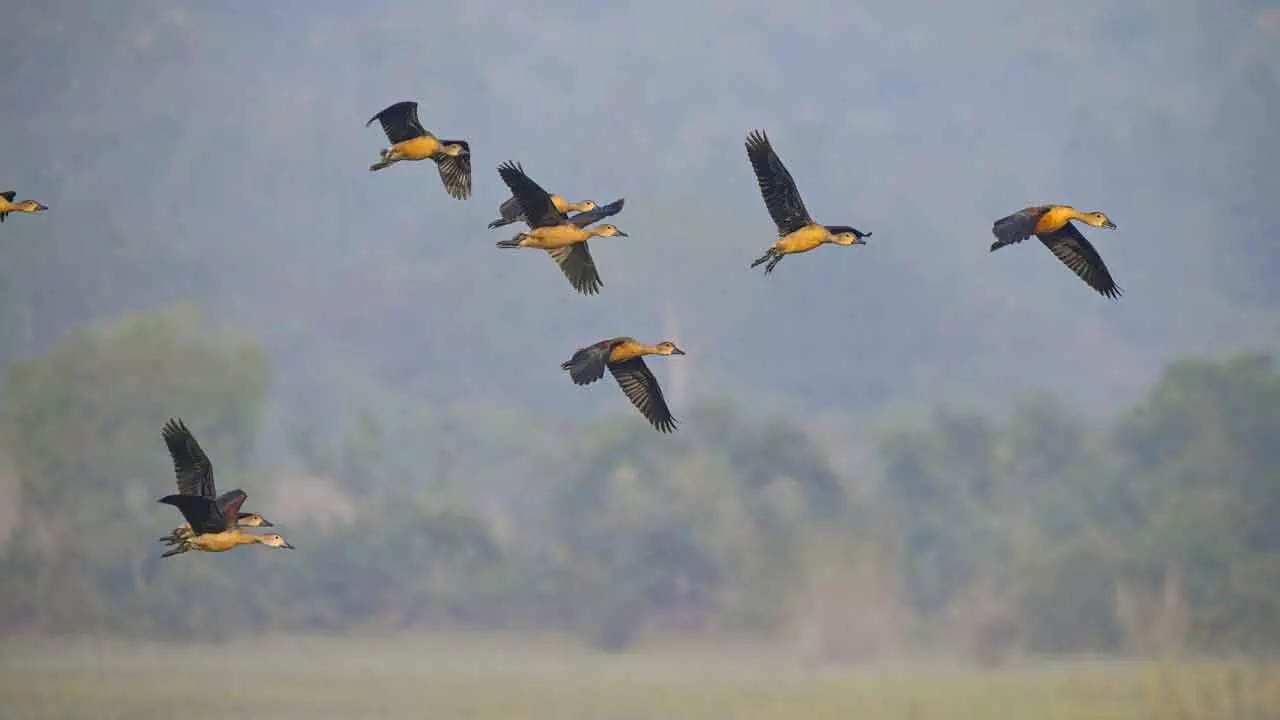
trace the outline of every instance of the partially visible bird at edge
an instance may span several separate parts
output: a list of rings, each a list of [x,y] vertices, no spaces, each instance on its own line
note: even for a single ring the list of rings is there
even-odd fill
[[[668,339],[653,345],[642,344],[634,338],[622,336],[604,340],[577,350],[568,361],[562,363],[561,368],[568,372],[573,382],[580,386],[590,384],[601,378],[607,368],[635,408],[660,432],[672,433],[678,426],[667,404],[658,381],[643,359],[647,355],[666,356],[687,354]]]
[[[824,244],[849,245],[866,244],[864,238],[871,236],[870,232],[862,232],[848,225],[823,225],[815,222],[807,210],[791,175],[772,147],[766,134],[761,131],[752,131],[744,144],[766,207],[777,228],[779,239],[751,264],[752,268],[767,262],[765,273],[769,275],[785,255],[808,252]]]
[[[470,149],[467,140],[440,139],[423,127],[417,114],[418,102],[402,101],[391,105],[375,115],[366,123],[366,127],[377,119],[391,144],[380,152],[380,161],[370,166],[369,171],[381,170],[399,161],[418,161],[430,159],[436,162],[441,179],[448,194],[456,199],[463,200],[470,197],[472,189],[472,175]]]
[[[15,202],[16,192],[9,189],[9,191],[0,192],[0,222],[3,222],[9,213],[15,212],[24,213],[35,213],[48,210],[47,206],[35,200],[29,199]]]
[[[591,223],[618,212],[623,206],[622,200],[568,218],[555,207],[550,196],[541,186],[526,175],[519,164],[508,161],[499,166],[498,172],[524,210],[529,229],[497,244],[500,248],[532,248],[546,250],[557,264],[574,289],[583,294],[592,295],[597,293],[603,284],[586,242],[590,238],[597,237],[628,236],[611,223],[588,228]]]
[[[1116,225],[1102,211],[1083,212],[1069,205],[1050,204],[1025,208],[995,221],[991,230],[997,239],[990,247],[989,253],[1034,235],[1064,264],[1095,291],[1110,299],[1118,299],[1123,293],[1113,279],[1100,254],[1071,221],[1076,220],[1093,227],[1115,229]]]
[[[165,558],[193,550],[207,552],[224,552],[241,545],[260,544],[276,548],[295,549],[278,534],[256,535],[243,532],[238,522],[241,507],[248,496],[243,490],[236,489],[219,496],[216,490],[212,463],[190,431],[181,420],[170,419],[163,428],[162,435],[172,459],[179,493],[160,498],[157,502],[174,506],[181,512],[187,524],[162,540],[172,539],[172,547],[161,555]]]

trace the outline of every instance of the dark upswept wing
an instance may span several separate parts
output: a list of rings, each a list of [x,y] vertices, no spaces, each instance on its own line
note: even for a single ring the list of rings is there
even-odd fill
[[[241,507],[247,498],[247,494],[241,489],[235,489],[221,496],[216,503],[216,506],[221,513],[224,526],[229,528],[238,526],[238,520]]]
[[[992,227],[992,233],[998,239],[990,247],[989,251],[994,251],[1008,245],[1018,243],[1033,235],[1037,224],[1042,215],[1047,211],[1049,206],[1033,206],[1025,208],[995,221]]]
[[[11,191],[0,192],[0,198],[4,198],[7,202],[13,202],[16,195],[16,191],[9,190]]]
[[[594,382],[603,377],[612,349],[619,343],[628,339],[620,337],[601,341],[577,350],[569,360],[560,365],[563,370],[568,371],[573,382],[578,385],[586,385]]]
[[[575,290],[586,295],[596,295],[603,284],[585,241],[568,246],[546,251],[558,265]]]
[[[172,460],[174,467],[179,493],[185,496],[199,496],[213,501],[217,495],[212,465],[211,461],[181,419],[171,419],[163,426],[162,435]]]
[[[508,161],[499,166],[498,172],[524,210],[526,222],[532,228],[560,225],[566,222],[566,218],[555,207],[549,195],[541,186],[526,175],[519,164]]]
[[[1119,298],[1122,293],[1121,289],[1116,285],[1100,255],[1092,245],[1070,221],[1061,228],[1051,233],[1042,233],[1037,236],[1054,255],[1091,287],[1104,296],[1114,299]]]
[[[428,134],[418,119],[417,108],[419,103],[412,101],[400,101],[389,106],[375,115],[366,123],[366,127],[375,120],[379,120],[382,128],[389,141],[393,144]]]
[[[586,212],[579,213],[568,218],[568,222],[573,224],[580,228],[584,228],[593,223],[616,214],[622,210],[625,201],[624,197],[606,205],[598,206],[594,209]]]
[[[465,200],[471,195],[472,187],[472,171],[469,145],[466,141],[456,140],[441,140],[441,144],[457,144],[463,146],[464,150],[459,156],[445,156],[440,158],[437,163],[440,176],[448,194],[456,199]]]
[[[196,535],[222,532],[228,529],[226,517],[218,507],[214,499],[196,495],[177,494],[160,498],[157,502],[177,507],[190,527]]]
[[[243,499],[244,491],[239,489],[235,489],[226,492],[220,495],[216,498],[216,502],[220,510],[225,510],[228,504],[240,497],[240,502],[243,503]]]
[[[608,366],[626,396],[648,421],[660,432],[669,433],[675,431],[677,423],[671,414],[656,378],[640,356],[626,361]]]
[[[765,205],[778,230],[779,236],[784,236],[800,228],[813,223],[791,175],[773,149],[766,135],[760,131],[751,131],[746,142],[747,155],[754,171]]]

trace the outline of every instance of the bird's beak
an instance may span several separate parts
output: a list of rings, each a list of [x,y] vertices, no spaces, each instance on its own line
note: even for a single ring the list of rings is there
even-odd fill
[[[686,355],[686,352],[681,349],[677,347],[673,349],[672,354],[675,355]]]
[[[284,549],[297,549],[293,545],[287,542],[285,544],[281,546]]]
[[[1112,222],[1108,220],[1104,223],[1103,227],[1110,229],[1116,229],[1116,225]]]
[[[628,233],[627,233],[623,231],[619,230],[615,232],[617,236],[625,237],[629,237]]]
[[[264,518],[263,517],[261,527],[275,527],[274,523],[270,522]]]

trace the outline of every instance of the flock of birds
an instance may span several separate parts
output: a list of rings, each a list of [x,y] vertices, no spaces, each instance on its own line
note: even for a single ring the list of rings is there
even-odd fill
[[[547,191],[527,175],[520,164],[507,161],[496,170],[513,195],[499,206],[499,218],[489,223],[491,229],[523,221],[528,228],[496,244],[500,248],[526,248],[544,251],[553,259],[576,292],[595,295],[603,285],[587,243],[591,238],[628,236],[614,224],[594,224],[623,210],[624,198],[601,206],[590,199],[575,203]],[[181,419],[170,419],[161,432],[175,468],[178,492],[157,501],[178,508],[186,523],[159,540],[171,546],[161,557],[168,557],[190,551],[222,552],[245,544],[290,549],[294,547],[277,534],[255,535],[241,529],[274,526],[260,514],[240,511],[248,495],[239,489],[217,494],[211,461]],[[864,244],[871,234],[847,225],[826,225],[816,222],[806,208],[795,182],[763,131],[753,131],[746,136],[745,149],[765,205],[777,231],[777,239],[749,267],[763,265],[768,276],[785,257],[809,252],[825,244],[848,246]],[[1035,236],[1064,264],[1096,292],[1116,300],[1121,294],[1100,255],[1071,221],[1113,230],[1115,226],[1103,212],[1084,212],[1063,203],[1027,207],[995,221],[990,252]],[[623,335],[580,348],[560,366],[576,385],[587,385],[602,378],[607,368],[631,403],[658,432],[671,433],[677,426],[657,380],[643,357],[686,354],[669,339],[651,345]],[[468,141],[441,139],[421,125],[415,101],[400,101],[385,108],[365,124],[378,120],[390,144],[368,170],[378,171],[404,161],[434,161],[447,195],[459,200],[469,199],[472,191],[471,151]],[[35,200],[14,201],[14,191],[0,193],[0,223],[12,212],[35,213],[49,209]]]

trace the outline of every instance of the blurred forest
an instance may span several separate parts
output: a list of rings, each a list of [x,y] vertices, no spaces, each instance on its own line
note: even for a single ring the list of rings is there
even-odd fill
[[[1172,362],[1137,403],[1104,422],[1091,421],[1053,395],[1027,395],[999,413],[949,406],[872,423],[835,415],[798,420],[759,414],[731,399],[704,398],[686,411],[686,425],[673,437],[638,431],[638,418],[623,410],[594,425],[561,425],[512,409],[434,407],[383,398],[328,435],[311,422],[290,426],[288,449],[254,452],[273,372],[264,351],[248,340],[206,329],[198,311],[183,306],[74,332],[43,356],[13,364],[4,387],[4,469],[16,495],[0,566],[0,619],[5,633],[118,633],[142,636],[228,638],[240,632],[376,633],[465,629],[572,633],[600,649],[622,649],[649,636],[747,636],[791,643],[815,660],[852,662],[913,652],[959,652],[989,664],[1019,653],[1164,653],[1280,648],[1280,367],[1265,353]],[[220,488],[240,487],[299,549],[159,558],[156,538],[180,519],[153,500],[173,482],[158,427],[179,409],[214,460]]]

